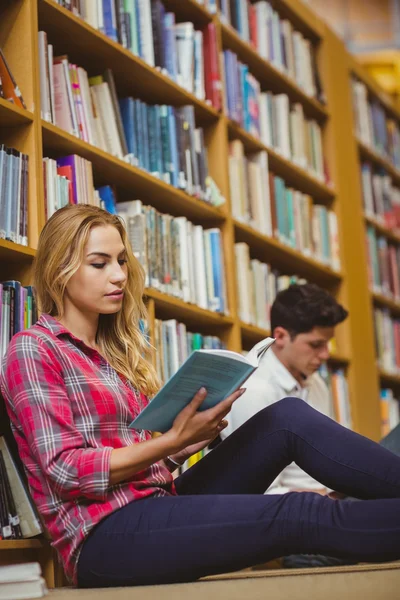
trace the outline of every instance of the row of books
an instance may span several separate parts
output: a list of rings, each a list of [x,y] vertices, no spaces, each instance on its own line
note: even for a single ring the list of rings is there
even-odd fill
[[[366,234],[368,257],[368,271],[370,288],[375,292],[400,301],[400,246],[389,242],[386,237],[379,235],[372,225],[368,225]]]
[[[224,313],[228,313],[225,279],[224,257],[223,253],[221,232],[218,228],[205,229],[200,225],[194,225],[185,217],[176,217],[158,212],[152,206],[144,206],[140,200],[118,202],[117,211],[125,220],[129,238],[135,255],[145,270],[147,287],[152,287],[208,310]]]
[[[109,69],[102,75],[89,78],[85,70],[69,62],[68,57],[64,56],[53,58],[47,43],[43,42],[42,47],[48,50],[48,56],[41,51],[42,59],[40,72],[42,108],[42,117],[69,133],[117,157],[190,194],[216,204],[223,202],[223,198],[214,194],[215,187],[208,173],[208,160],[203,128],[196,128],[194,109],[191,105],[176,107],[164,105],[150,105],[132,97],[118,98],[113,75]],[[40,31],[40,39],[44,39],[45,33]],[[46,68],[48,62],[51,67]]]
[[[307,171],[322,182],[328,180],[328,175],[325,171],[321,127],[315,120],[305,117],[302,105],[298,103],[291,103],[288,95],[283,93],[261,92],[260,82],[249,72],[248,66],[240,62],[235,53],[228,50],[224,52],[226,105],[229,117],[243,127],[249,134],[258,139],[266,146],[273,149],[284,157]]]
[[[11,280],[0,283],[0,360],[6,351],[13,335],[29,327],[37,321],[37,311],[33,294],[33,290],[31,286],[24,287],[17,281]]]
[[[194,350],[205,349],[220,349],[225,348],[225,344],[216,336],[205,335],[188,331],[186,325],[174,319],[164,320],[156,319],[154,325],[154,342],[156,349],[156,368],[160,381],[166,383],[177,371]]]
[[[393,317],[388,309],[374,308],[374,324],[376,344],[376,353],[379,366],[382,369],[393,374],[400,374],[400,320]]]
[[[393,185],[391,176],[385,170],[380,168],[376,169],[368,162],[361,163],[361,179],[364,210],[366,215],[374,219],[380,224],[390,229],[400,229],[400,189]]]
[[[74,12],[81,16],[87,23],[144,60],[149,66],[156,67],[178,84],[201,100],[207,100],[219,111],[222,107],[222,94],[218,58],[217,34],[214,22],[208,23],[203,30],[195,30],[194,24],[190,22],[177,23],[175,13],[167,11],[162,0],[87,0]]]
[[[331,400],[332,412],[336,421],[347,428],[352,429],[352,419],[348,386],[346,375],[343,369],[332,368],[325,364],[320,367],[319,373],[327,385],[329,390]]]
[[[336,214],[322,205],[314,204],[310,196],[288,186],[282,178],[274,175],[268,168],[268,157],[267,152],[256,153],[246,156],[242,142],[234,139],[230,144],[229,166],[230,182],[230,193],[232,213],[236,219],[249,225],[268,236],[274,237],[284,244],[299,250],[306,256],[311,256],[336,270],[340,270],[340,256],[338,238],[338,226]]]
[[[20,152],[14,148],[10,148],[0,143],[0,239],[4,239],[27,246],[28,242],[28,174],[29,162],[28,155]]]
[[[380,404],[381,426],[381,437],[385,436],[400,423],[400,410],[399,399],[394,396],[393,390],[389,388],[380,389]]]
[[[306,94],[320,100],[324,99],[316,63],[315,50],[311,42],[295,29],[289,20],[281,18],[279,14],[267,0],[260,0],[253,3],[249,0],[220,0],[220,8],[221,20],[229,24],[236,29],[241,37],[255,48],[262,58],[270,62],[278,69],[293,80]]]
[[[241,321],[269,330],[271,326],[270,317],[270,310],[278,292],[289,287],[293,283],[306,283],[306,280],[295,275],[291,276],[282,274],[275,270],[268,264],[262,262],[257,259],[251,259],[249,246],[245,243],[235,243],[237,295],[238,310]]]
[[[394,119],[387,115],[383,105],[375,98],[369,95],[366,85],[353,77],[352,82],[353,105],[356,128],[356,132],[358,139],[379,154],[390,161],[394,167],[400,169],[400,129],[399,124]]]
[[[29,494],[26,489],[24,480],[21,475],[7,442],[5,436],[0,436],[0,539],[7,540],[29,538],[42,533],[42,527]]]

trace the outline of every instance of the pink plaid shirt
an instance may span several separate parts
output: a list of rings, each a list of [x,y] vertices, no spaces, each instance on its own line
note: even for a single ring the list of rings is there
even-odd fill
[[[45,523],[68,577],[76,584],[76,567],[82,543],[95,525],[113,512],[133,501],[150,496],[161,496],[175,494],[172,476],[162,463],[157,463],[133,476],[129,481],[109,486],[110,455],[113,449],[128,446],[150,438],[150,434],[129,429],[129,424],[148,402],[146,397],[138,393],[95,351],[76,338],[50,315],[43,315],[33,327],[14,336],[4,360],[0,383],[21,457],[27,473],[31,494]]]

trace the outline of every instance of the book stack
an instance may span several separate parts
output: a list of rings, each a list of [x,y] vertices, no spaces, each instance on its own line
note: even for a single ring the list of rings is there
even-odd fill
[[[265,330],[269,330],[271,325],[270,320],[270,310],[278,292],[288,287],[294,283],[303,284],[306,280],[295,275],[291,276],[281,274],[270,266],[256,259],[251,259],[249,246],[244,243],[236,243],[235,248],[237,292],[238,304],[238,310],[241,320],[245,323],[255,325]]]
[[[44,597],[48,592],[47,587],[42,575],[40,564],[35,561],[30,563],[24,563],[0,566],[0,600],[20,600],[38,598]]]
[[[361,174],[362,194],[365,214],[380,224],[392,230],[400,230],[400,189],[393,185],[391,176],[382,168],[374,168],[372,164],[364,161],[361,165]]]
[[[309,96],[324,100],[316,64],[315,51],[310,41],[300,32],[295,29],[290,21],[281,17],[268,1],[264,0],[253,2],[249,0],[220,0],[221,20],[236,29],[242,39],[251,44],[257,51],[259,55],[290,78]]]
[[[380,403],[381,425],[381,432],[383,438],[400,423],[399,399],[395,397],[394,393],[392,389],[385,388],[380,390]]]
[[[12,280],[0,282],[0,359],[4,356],[13,335],[32,326],[37,320],[37,310],[32,287],[28,286],[24,287],[18,281]]]
[[[98,192],[94,189],[92,167],[92,163],[77,155],[70,155],[56,159],[43,158],[43,169],[45,200],[45,210],[46,220],[50,218],[57,210],[69,204],[89,204],[97,206],[101,206],[101,200]]]
[[[366,232],[368,256],[368,271],[370,287],[374,292],[395,300],[400,302],[400,249],[399,245],[392,243],[385,237],[378,234],[373,226],[369,225]]]
[[[37,516],[36,510],[17,467],[8,445],[4,436],[0,436],[0,509],[1,531],[1,539],[6,540],[29,538],[42,533],[42,527]]]
[[[374,308],[374,320],[377,358],[379,367],[385,371],[392,374],[400,374],[400,320],[393,317],[388,309]]]
[[[69,4],[68,8],[81,16],[87,23],[130,51],[152,67],[156,67],[178,84],[201,100],[207,100],[219,111],[222,107],[222,101],[216,28],[214,23],[209,23],[201,30],[196,30],[192,22],[177,23],[174,13],[166,10],[164,3],[160,0],[80,0],[79,7]],[[43,52],[41,60],[45,60]],[[65,2],[57,2],[65,5]]]
[[[217,228],[205,229],[200,225],[193,224],[185,217],[176,217],[160,213],[150,206],[144,206],[140,200],[126,201],[117,204],[118,214],[124,218],[133,252],[145,270],[146,280],[146,287],[151,287],[211,311],[224,313],[228,312],[225,282],[225,272],[221,236],[221,231]]]
[[[356,130],[356,134],[359,140],[378,154],[389,161],[395,168],[400,169],[400,130],[399,123],[387,114],[382,104],[377,98],[370,95],[366,86],[362,81],[352,78],[352,88],[354,115]]]
[[[209,336],[188,331],[186,325],[174,319],[164,320],[156,319],[154,329],[155,346],[157,350],[156,355],[156,365],[157,373],[161,381],[165,383],[176,373],[179,368],[194,350],[205,349],[221,349],[225,348],[225,344],[216,336]]]
[[[26,246],[28,245],[28,167],[29,161],[27,155],[7,146],[0,144],[0,239],[5,239]]]
[[[332,414],[337,422],[347,428],[352,429],[352,421],[348,386],[345,371],[342,369],[332,368],[325,364],[320,369],[319,373],[324,380],[328,387],[331,400]]]

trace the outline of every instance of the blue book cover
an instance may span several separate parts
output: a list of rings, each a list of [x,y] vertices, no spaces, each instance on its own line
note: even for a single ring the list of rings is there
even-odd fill
[[[175,82],[177,78],[177,58],[175,36],[175,14],[171,12],[167,12],[164,16],[164,23],[165,57],[165,67],[168,73]]]
[[[214,229],[208,232],[210,237],[212,264],[215,297],[219,300],[219,305],[216,311],[219,312],[224,312],[223,283],[222,279],[224,270],[221,262],[222,258],[221,253],[221,245],[220,230]]]
[[[168,105],[169,130],[170,134],[171,165],[171,184],[176,187],[178,187],[179,179],[179,158],[178,151],[177,128],[176,119],[173,107]]]
[[[13,320],[14,328],[11,334],[13,335],[23,330],[24,326],[23,319],[21,323],[21,282],[14,280],[2,281],[4,287],[13,287],[15,291],[14,294],[14,311]]]
[[[143,137],[141,138],[143,147],[143,163],[144,161],[143,167],[146,171],[150,172],[150,158],[149,137],[148,116],[148,112],[150,107],[144,102],[141,103],[142,121],[142,129]]]
[[[108,185],[97,188],[101,199],[102,204],[102,208],[107,211],[111,214],[117,214],[116,205],[116,201],[114,193],[112,189],[109,185]]]
[[[121,115],[125,136],[127,142],[128,152],[134,156],[137,160],[137,144],[135,128],[135,103],[133,98],[129,97],[119,100]]]
[[[191,401],[201,387],[206,387],[207,395],[199,410],[203,411],[213,407],[226,398],[243,384],[258,366],[262,356],[274,342],[274,338],[266,338],[260,342],[250,351],[246,357],[234,352],[225,350],[195,350],[150,402],[148,406],[135,418],[130,427],[136,429],[142,429],[164,433],[171,428],[176,417]]]
[[[118,42],[117,28],[116,21],[115,9],[114,0],[102,0],[103,8],[103,13],[104,31],[107,36],[114,41]]]

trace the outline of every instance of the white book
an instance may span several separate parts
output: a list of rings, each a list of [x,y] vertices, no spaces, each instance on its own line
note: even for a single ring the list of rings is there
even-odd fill
[[[121,159],[123,158],[123,153],[118,132],[115,114],[112,102],[109,86],[107,82],[102,82],[102,83],[90,86],[97,100],[97,105],[99,109],[102,128],[105,135],[105,139],[107,150],[109,153]]]
[[[38,34],[39,61],[40,79],[40,92],[41,118],[51,123],[51,109],[49,91],[49,82],[48,59],[48,53],[47,34],[43,31],[39,31]]]
[[[26,538],[32,537],[42,533],[42,528],[40,523],[33,508],[27,492],[22,482],[21,478],[4,437],[0,437],[0,447],[4,460],[17,512],[20,519],[20,525],[23,536]]]
[[[278,148],[280,152],[285,158],[289,159],[291,158],[290,145],[289,118],[289,97],[285,94],[279,94],[274,97],[277,119],[278,141]]]
[[[242,242],[235,244],[236,274],[237,272],[237,294],[239,301],[239,311],[240,319],[245,323],[251,324],[250,293],[249,286],[250,254],[248,245]]]
[[[181,272],[181,281],[182,299],[186,302],[190,302],[190,283],[189,266],[188,243],[188,237],[187,233],[188,227],[188,222],[186,217],[177,217],[174,221],[178,227],[179,255],[179,261]]]
[[[139,8],[139,24],[141,37],[142,59],[148,64],[153,67],[155,66],[154,49],[151,13],[151,7],[150,0],[138,0]]]
[[[100,108],[96,91],[95,91],[94,87],[90,87],[89,90],[92,103],[92,107],[94,120],[94,136],[96,143],[97,147],[101,149],[106,152],[108,152],[108,149],[106,141],[106,136],[104,130],[103,123],[101,117]]]
[[[38,578],[30,581],[14,582],[1,583],[0,588],[0,600],[19,600],[41,598],[45,596],[48,592],[45,580],[41,577]]]
[[[75,133],[70,104],[69,99],[64,67],[62,63],[55,63],[53,67],[54,79],[55,112],[55,124],[68,133],[73,134]]]
[[[174,26],[177,53],[178,71],[178,84],[191,93],[193,93],[194,81],[194,41],[195,33],[193,23],[189,22],[179,23]]]
[[[193,225],[193,245],[195,249],[194,254],[195,281],[196,295],[196,304],[201,308],[208,309],[207,296],[207,287],[205,265],[203,234],[203,227],[199,225]]]

